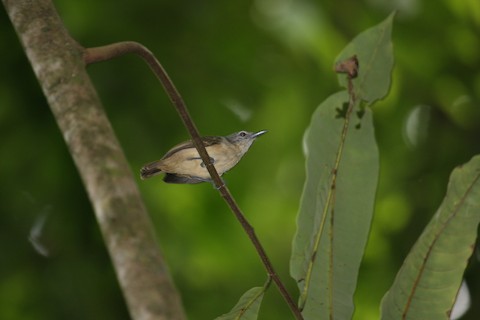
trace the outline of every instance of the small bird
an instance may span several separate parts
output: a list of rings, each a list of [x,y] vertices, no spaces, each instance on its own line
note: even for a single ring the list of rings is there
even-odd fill
[[[191,140],[177,145],[167,152],[160,160],[147,164],[141,168],[140,173],[142,179],[146,179],[165,172],[166,174],[163,180],[168,183],[187,184],[193,184],[207,181],[211,181],[211,177],[194,145]],[[266,133],[266,129],[255,133],[242,131],[231,134],[227,136],[212,136],[202,137],[202,140],[211,160],[220,176],[235,166],[249,149],[256,138]]]

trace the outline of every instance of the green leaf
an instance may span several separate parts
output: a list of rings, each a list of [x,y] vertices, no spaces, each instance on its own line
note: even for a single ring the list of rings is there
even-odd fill
[[[292,255],[290,263],[290,273],[297,282],[300,290],[299,304],[305,319],[348,319],[352,317],[354,307],[353,296],[356,286],[358,272],[365,247],[372,219],[379,167],[379,157],[374,135],[372,115],[370,108],[365,108],[360,112],[359,101],[373,101],[385,95],[387,90],[393,63],[390,39],[392,15],[387,20],[360,35],[340,55],[346,58],[356,54],[360,65],[359,79],[354,81],[354,95],[345,91],[332,95],[318,107],[312,117],[311,123],[305,134],[304,143],[306,154],[306,178],[297,223],[297,230],[293,243]]]
[[[264,287],[255,287],[249,290],[243,294],[239,301],[232,310],[228,313],[216,318],[216,320],[253,320],[257,319],[260,307],[266,288],[268,284]]]
[[[465,267],[475,245],[478,225],[480,221],[480,156],[475,156],[469,163],[455,169],[450,178],[446,196],[436,213],[408,255],[392,286],[383,299],[381,308],[382,314],[382,319],[448,319],[461,283]]]
[[[353,80],[356,96],[369,103],[371,103],[386,96],[390,87],[391,79],[391,71],[394,63],[393,50],[391,39],[392,24],[395,13],[392,13],[388,18],[378,25],[363,32],[356,37],[353,41],[349,43],[339,55],[336,60],[338,62],[347,59],[355,54],[360,62],[359,74],[357,78]],[[347,89],[347,81],[345,75],[339,75],[339,82]]]
[[[340,92],[328,98],[314,113],[311,124],[305,136],[304,143],[307,150],[307,179],[304,189],[297,224],[297,231],[294,241],[290,268],[292,276],[298,283],[301,294],[300,306],[304,305],[303,314],[306,319],[350,319],[353,312],[353,295],[356,285],[358,271],[366,242],[371,222],[378,175],[378,151],[375,143],[371,111],[367,109],[362,119],[355,118],[349,121],[348,132],[339,161],[335,162],[341,143],[341,137],[345,119],[337,118],[337,109],[348,103],[348,92]],[[336,182],[333,182],[335,172],[337,172]]]

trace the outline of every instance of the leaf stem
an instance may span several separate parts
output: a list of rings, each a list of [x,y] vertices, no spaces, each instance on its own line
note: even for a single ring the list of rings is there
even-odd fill
[[[85,48],[84,55],[84,60],[86,65],[107,60],[130,53],[136,54],[143,58],[160,81],[168,96],[178,113],[190,135],[194,144],[208,171],[216,187],[247,234],[255,248],[268,274],[276,285],[296,319],[303,319],[301,312],[289,294],[284,285],[275,271],[264,249],[254,231],[254,229],[247,220],[220,176],[213,165],[202,141],[199,132],[190,115],[183,99],[165,70],[150,50],[139,43],[127,41],[112,44],[100,47],[89,48]]]

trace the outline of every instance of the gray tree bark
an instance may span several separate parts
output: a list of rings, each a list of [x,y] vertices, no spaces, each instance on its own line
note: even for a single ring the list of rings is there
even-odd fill
[[[125,157],[85,69],[83,58],[84,49],[70,37],[50,0],[2,0],[50,106],[82,178],[92,204],[132,318],[137,320],[158,319],[186,319],[180,299],[158,247],[151,222],[143,203],[138,189]]]

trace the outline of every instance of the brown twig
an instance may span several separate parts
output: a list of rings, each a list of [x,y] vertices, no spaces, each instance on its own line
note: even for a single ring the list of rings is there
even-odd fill
[[[198,130],[195,125],[181,96],[166,72],[154,55],[144,46],[135,42],[121,42],[105,46],[85,49],[84,58],[86,64],[108,60],[129,53],[133,53],[141,56],[150,67],[160,81],[166,92],[188,131],[196,148],[206,167],[216,187],[244,229],[254,246],[268,274],[276,285],[294,315],[296,319],[303,319],[301,312],[289,294],[284,285],[275,271],[264,249],[256,235],[253,228],[247,220],[220,176],[213,165],[202,141]]]

